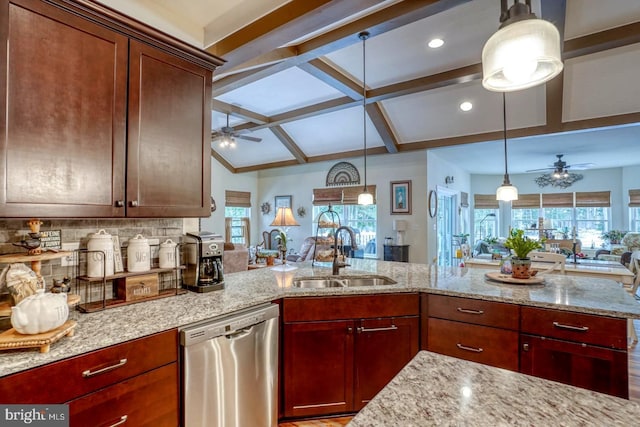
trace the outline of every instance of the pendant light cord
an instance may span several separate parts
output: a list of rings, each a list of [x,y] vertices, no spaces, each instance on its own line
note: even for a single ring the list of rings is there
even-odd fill
[[[508,171],[507,160],[507,136],[506,113],[506,105],[505,94],[506,93],[502,92],[503,102],[503,129],[504,149],[504,153],[505,173],[504,182],[509,183]]]
[[[366,122],[366,41],[369,36],[369,32],[362,32],[358,35],[363,42],[363,98],[362,102],[363,112],[363,127],[364,149],[364,191],[367,192],[367,145]]]

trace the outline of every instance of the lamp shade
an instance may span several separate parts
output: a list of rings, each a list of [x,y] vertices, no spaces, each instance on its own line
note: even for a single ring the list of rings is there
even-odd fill
[[[370,193],[365,189],[363,192],[358,195],[358,197],[357,201],[358,205],[372,205],[373,203],[373,195]]]
[[[278,227],[299,226],[299,223],[295,219],[292,212],[291,208],[287,207],[278,207],[275,217],[270,226]]]
[[[396,231],[406,231],[407,224],[405,220],[394,220],[393,223],[393,230]]]
[[[508,183],[505,183],[498,187],[496,193],[496,199],[500,201],[512,201],[518,199],[518,191],[516,187]]]
[[[505,26],[492,35],[486,43],[482,52],[483,78],[482,83],[485,88],[492,91],[506,92],[520,90],[541,84],[551,79],[560,73],[563,68],[560,49],[560,36],[556,27],[548,21],[534,18],[517,21]]]

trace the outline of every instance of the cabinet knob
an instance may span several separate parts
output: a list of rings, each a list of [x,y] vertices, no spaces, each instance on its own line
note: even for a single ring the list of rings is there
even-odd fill
[[[124,207],[124,201],[122,200],[116,200],[115,202],[115,206],[118,207]]]
[[[529,351],[529,347],[530,348],[528,343],[523,343],[523,347],[522,345],[523,351]]]
[[[130,206],[133,207],[138,207],[138,202],[137,200],[133,200],[130,202]]]
[[[352,327],[348,327],[347,329],[347,333],[350,334],[353,332],[353,328]]]

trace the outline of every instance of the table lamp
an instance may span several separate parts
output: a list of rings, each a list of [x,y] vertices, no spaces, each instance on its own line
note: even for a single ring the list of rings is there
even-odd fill
[[[394,220],[393,223],[393,230],[397,232],[396,241],[398,246],[399,245],[403,245],[403,233],[406,231],[407,223],[405,220]]]
[[[293,226],[299,226],[299,223],[294,219],[292,211],[290,207],[278,207],[275,217],[270,226],[281,228],[285,241],[281,241],[279,247],[282,254],[282,260],[284,268],[286,268],[286,258],[287,246],[286,235],[288,231],[288,227]]]

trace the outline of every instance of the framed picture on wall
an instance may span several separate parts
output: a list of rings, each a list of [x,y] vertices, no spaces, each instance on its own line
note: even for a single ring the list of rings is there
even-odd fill
[[[406,181],[394,181],[390,183],[391,197],[390,196],[391,204],[391,214],[402,214],[409,215],[412,213],[411,206],[411,179]]]
[[[287,207],[291,208],[292,206],[292,197],[291,195],[287,195],[285,196],[275,196],[275,204],[274,208],[276,212],[279,207]]]

